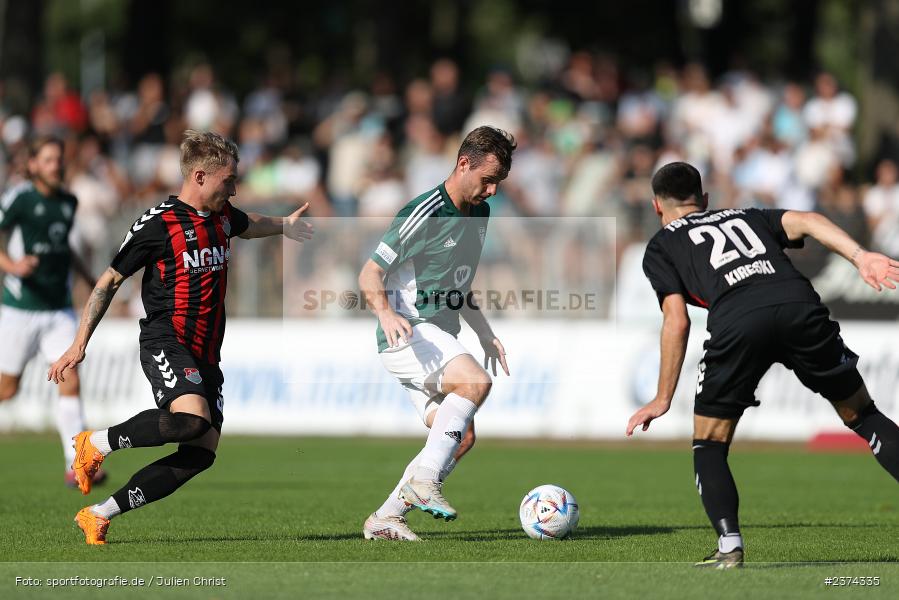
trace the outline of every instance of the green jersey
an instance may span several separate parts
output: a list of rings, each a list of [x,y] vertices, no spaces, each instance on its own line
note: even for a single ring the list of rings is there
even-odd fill
[[[69,241],[69,235],[72,228],[77,201],[73,195],[61,190],[49,197],[43,195],[29,182],[13,187],[0,198],[0,228],[8,232],[8,255],[15,261],[27,255],[36,255],[40,263],[28,278],[20,278],[8,273],[4,277],[2,304],[26,310],[58,310],[71,307],[70,274],[72,257]]]
[[[484,242],[489,214],[489,205],[485,202],[471,208],[471,214],[465,217],[457,210],[442,184],[411,201],[396,216],[371,258],[386,271],[385,289],[391,306],[414,325],[428,322],[455,336],[460,330],[459,311],[468,300]],[[379,323],[377,337],[379,353],[387,348],[386,337]]]

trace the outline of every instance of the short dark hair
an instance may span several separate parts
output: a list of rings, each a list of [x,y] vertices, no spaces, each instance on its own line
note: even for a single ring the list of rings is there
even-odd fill
[[[664,199],[671,199],[681,202],[685,202],[692,199],[697,202],[701,201],[703,194],[700,172],[690,164],[683,162],[672,162],[661,167],[654,175],[651,183],[654,196]]]
[[[488,126],[481,126],[467,134],[459,149],[457,159],[465,155],[473,168],[479,166],[486,160],[487,156],[492,154],[498,161],[501,167],[500,177],[504,179],[510,171],[512,162],[512,155],[517,146],[514,137],[509,133],[499,128]]]
[[[35,158],[40,152],[43,147],[50,144],[54,144],[58,146],[60,150],[64,150],[64,142],[60,137],[49,134],[45,134],[43,135],[39,135],[31,139],[28,146],[29,154],[29,158]]]

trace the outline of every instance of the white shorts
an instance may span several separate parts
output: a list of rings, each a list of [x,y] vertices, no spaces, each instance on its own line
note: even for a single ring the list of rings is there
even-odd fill
[[[77,329],[77,323],[73,309],[35,311],[25,310],[3,305],[0,309],[0,372],[16,376],[21,375],[27,362],[39,352],[48,363],[55,362],[71,345],[75,337]]]
[[[423,422],[427,425],[427,417],[437,409],[443,398],[441,387],[444,369],[451,360],[462,354],[470,354],[455,337],[429,322],[414,325],[412,337],[408,344],[401,341],[399,347],[386,349],[380,353],[381,360],[387,370],[408,390],[410,399]]]

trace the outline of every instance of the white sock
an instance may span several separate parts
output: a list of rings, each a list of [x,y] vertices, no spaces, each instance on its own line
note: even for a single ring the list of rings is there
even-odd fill
[[[728,553],[737,548],[744,548],[741,534],[727,534],[729,535],[719,537],[718,544],[719,552],[724,553]]]
[[[400,488],[411,478],[415,470],[418,465],[421,453],[418,453],[407,466],[401,478],[394,489],[387,498],[380,508],[377,509],[375,515],[381,518],[389,516],[403,516],[413,508],[406,505],[399,497]]]
[[[108,437],[108,429],[94,431],[91,435],[90,438],[91,443],[105,456],[112,452],[112,449]]]
[[[467,430],[474,415],[477,410],[477,406],[469,400],[455,393],[447,394],[436,412],[428,437],[426,444],[420,455],[419,463],[414,475],[415,479],[435,481],[439,479],[441,474],[449,465],[459,447],[462,437]]]
[[[455,468],[458,463],[455,458],[451,458],[450,463],[441,471],[439,479],[442,483],[452,472]]]
[[[421,454],[420,452],[407,466],[401,478],[394,489],[384,502],[380,508],[375,511],[376,516],[382,518],[388,516],[405,516],[413,507],[407,505],[399,497],[400,488],[411,478],[418,465]],[[439,481],[444,481],[457,465],[455,458],[452,458],[449,465],[440,473]]]
[[[109,520],[110,519],[122,513],[120,508],[112,496],[110,496],[105,502],[94,505],[91,509],[94,513]]]
[[[66,464],[66,470],[70,469],[75,457],[72,438],[84,430],[80,399],[78,396],[59,396],[57,402],[56,423],[62,444],[64,453],[64,457]]]

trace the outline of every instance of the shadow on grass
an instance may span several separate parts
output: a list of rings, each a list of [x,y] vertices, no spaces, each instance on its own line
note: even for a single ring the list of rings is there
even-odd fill
[[[846,565],[857,565],[887,563],[899,563],[899,559],[895,556],[877,556],[877,557],[861,559],[843,559],[831,561],[809,562],[761,562],[757,563],[749,562],[745,564],[744,568],[751,569],[790,569],[805,568],[828,567]]]
[[[675,529],[670,527],[650,526],[591,526],[587,527],[579,527],[575,532],[572,539],[577,540],[605,540],[636,536],[667,534],[673,533]],[[428,538],[441,539],[453,539],[463,541],[483,541],[490,542],[500,540],[527,539],[523,531],[519,528],[509,529],[479,530],[471,531],[444,531],[430,532],[426,534]]]
[[[143,537],[138,540],[119,540],[116,544],[166,543],[170,544],[204,542],[259,542],[264,541],[285,542],[362,540],[361,532],[355,531],[344,533],[303,534],[292,535],[288,533],[245,533],[230,535],[197,535],[181,537],[171,536],[161,536]],[[490,542],[510,540],[527,540],[526,536],[520,528],[511,529],[430,531],[422,534],[425,539],[478,542]],[[578,528],[573,540],[605,540],[636,536],[641,536],[673,533],[676,528],[648,526],[596,526],[590,527]]]
[[[339,532],[315,534],[307,534],[284,532],[244,532],[232,534],[188,535],[183,537],[174,535],[158,535],[129,540],[116,540],[115,545],[154,543],[176,544],[206,542],[306,542],[349,541],[363,541],[361,531],[355,530],[348,532]],[[712,530],[708,525],[685,525],[659,526],[636,525],[579,527],[572,538],[573,541],[610,540],[632,537],[673,534],[680,530]],[[469,530],[454,530],[450,524],[447,530],[422,532],[423,539],[474,542],[490,542],[514,540],[528,540],[520,528]],[[875,527],[873,524],[805,523],[790,523],[788,524],[748,525],[746,529],[780,529],[822,527],[856,528]],[[882,555],[872,560],[838,559],[820,564],[879,562],[899,562],[896,556]],[[770,568],[793,567],[800,563],[756,563],[757,568]]]

